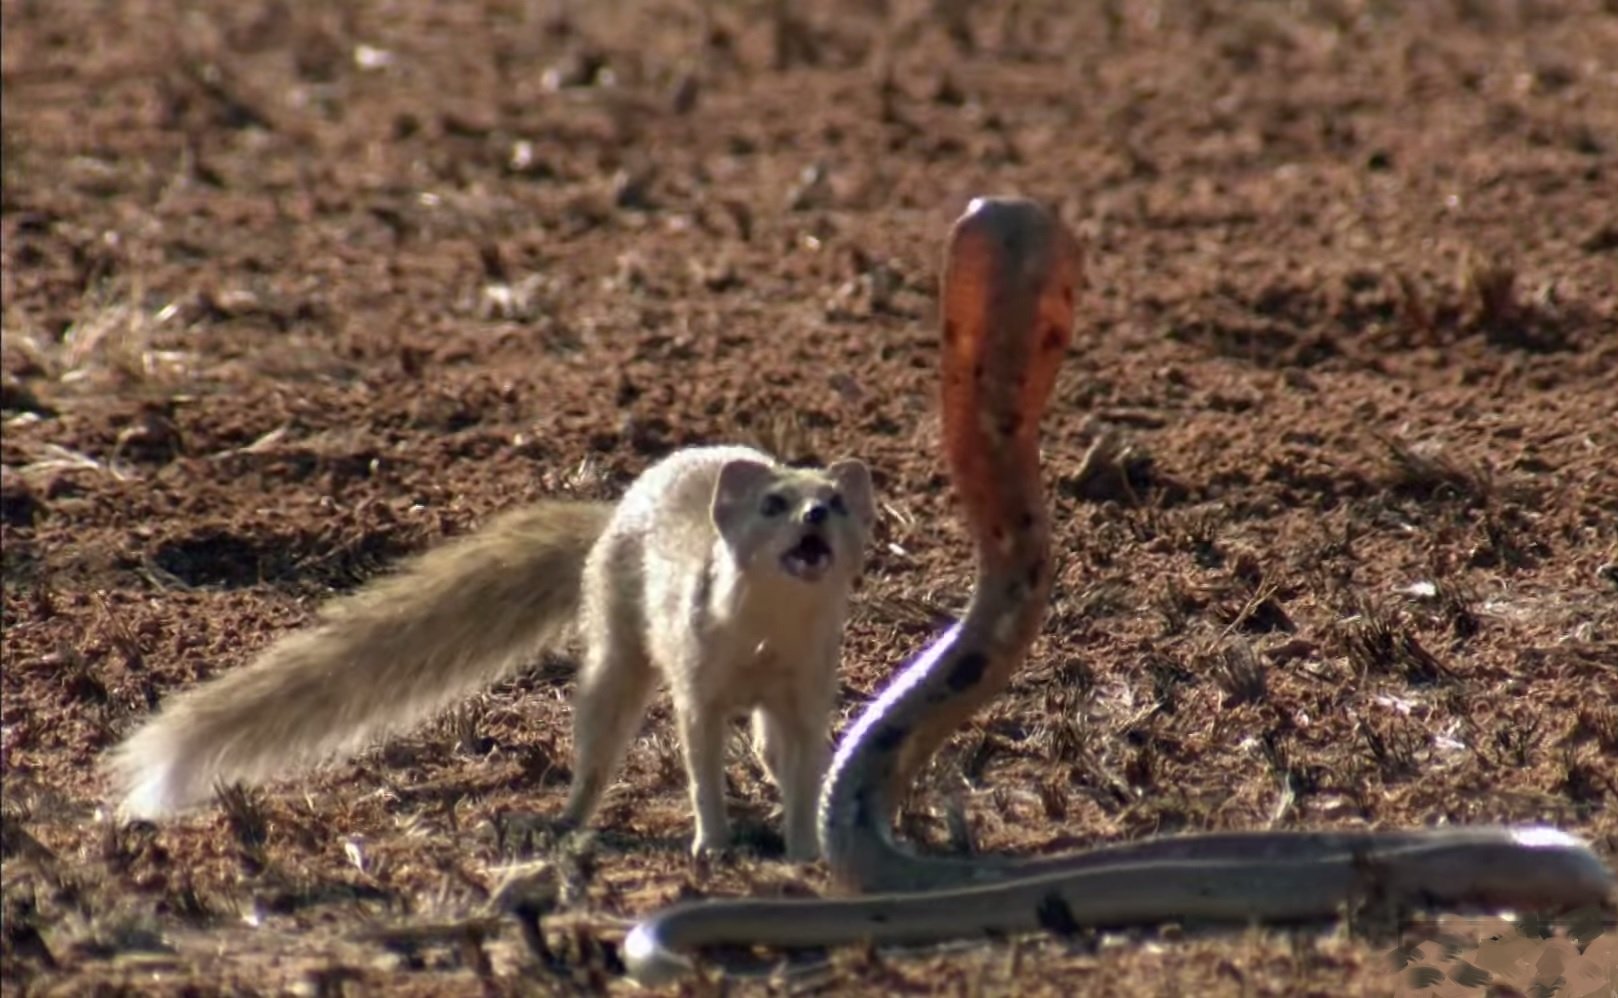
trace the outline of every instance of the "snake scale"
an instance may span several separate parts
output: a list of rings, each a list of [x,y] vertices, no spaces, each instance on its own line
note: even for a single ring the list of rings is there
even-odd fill
[[[951,732],[1006,686],[1043,623],[1053,572],[1048,514],[1041,490],[1039,423],[1069,341],[1081,274],[1080,248],[1063,224],[1036,202],[1020,198],[978,198],[955,224],[948,238],[941,291],[942,349],[941,401],[945,458],[975,545],[978,571],[966,616],[904,668],[846,732],[823,786],[819,840],[835,884],[857,896],[826,899],[704,900],[675,905],[637,924],[624,942],[629,974],[642,983],[667,982],[691,970],[690,950],[717,945],[804,947],[861,942],[921,942],[981,934],[1194,921],[1243,925],[1329,919],[1357,900],[1372,898],[1426,908],[1567,909],[1606,902],[1615,887],[1614,875],[1585,841],[1553,828],[1492,826],[1413,830],[1240,832],[1165,837],[1030,861],[921,857],[895,843],[892,822],[900,793]]]

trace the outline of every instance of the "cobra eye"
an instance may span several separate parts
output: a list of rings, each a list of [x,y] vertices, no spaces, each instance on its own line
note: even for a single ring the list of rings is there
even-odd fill
[[[772,493],[765,496],[760,509],[762,515],[771,518],[781,516],[787,512],[789,505],[788,501],[781,495]]]
[[[839,516],[846,516],[848,512],[846,504],[842,496],[834,493],[828,501],[827,505],[833,513]]]

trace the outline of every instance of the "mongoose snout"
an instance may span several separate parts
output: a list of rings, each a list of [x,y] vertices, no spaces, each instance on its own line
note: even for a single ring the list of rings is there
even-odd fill
[[[810,514],[805,513],[805,520],[814,525],[791,547],[781,555],[781,565],[787,573],[797,578],[812,582],[824,576],[835,561],[834,549],[817,526],[824,518],[824,512],[815,520],[809,520]]]

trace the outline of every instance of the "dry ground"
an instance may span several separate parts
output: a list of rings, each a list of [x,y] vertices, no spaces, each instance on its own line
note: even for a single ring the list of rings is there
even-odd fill
[[[845,710],[851,712],[966,599],[971,561],[936,454],[934,268],[945,229],[974,193],[1021,191],[1056,204],[1089,246],[1091,287],[1045,429],[1062,571],[1045,635],[1012,689],[949,745],[904,814],[907,833],[932,847],[1039,853],[1184,829],[1546,821],[1618,854],[1618,14],[1610,0],[1179,0],[1001,4],[654,0],[645,4],[3,0],[4,983],[7,993],[613,991],[622,921],[683,895],[823,891],[823,874],[776,863],[771,790],[739,755],[730,776],[752,843],[736,861],[694,870],[676,751],[661,707],[636,747],[595,842],[556,850],[529,815],[555,814],[566,781],[568,661],[548,662],[437,724],[348,763],[158,828],[108,824],[96,759],[169,692],[231,668],[391,562],[515,503],[551,494],[613,495],[653,458],[687,442],[761,440],[793,459],[867,458],[884,497],[879,541],[847,641]],[[1348,924],[1319,934],[1016,941],[931,953],[845,952],[775,988],[843,993],[1341,994],[1389,990],[1389,943]],[[1077,475],[1085,448],[1109,432],[1121,447],[1110,475]],[[1452,993],[1482,994],[1454,959],[1425,951]],[[1612,955],[1593,942],[1569,980]],[[503,867],[550,859],[513,880]]]

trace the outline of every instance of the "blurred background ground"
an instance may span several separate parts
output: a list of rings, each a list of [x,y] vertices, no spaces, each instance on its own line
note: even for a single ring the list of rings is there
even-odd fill
[[[233,667],[390,563],[515,503],[548,495],[610,496],[673,446],[744,439],[804,461],[857,453],[873,465],[883,501],[878,541],[846,641],[845,718],[966,599],[972,566],[936,452],[934,293],[942,235],[973,194],[1021,192],[1052,203],[1087,243],[1090,286],[1045,432],[1061,569],[1047,630],[1011,690],[951,741],[904,812],[905,833],[931,848],[1040,853],[1190,829],[1550,821],[1618,853],[1618,208],[1618,11],[1598,0],[948,2],[346,3],[3,0],[3,234],[4,979],[8,993],[481,993],[623,990],[614,955],[626,920],[684,895],[824,891],[823,873],[777,863],[773,790],[738,752],[730,788],[750,843],[735,862],[695,870],[677,751],[661,704],[630,757],[594,845],[556,850],[530,816],[555,814],[567,781],[569,658],[546,662],[438,723],[347,763],[157,828],[108,824],[96,759],[167,693]],[[1320,933],[975,943],[924,955],[852,950],[762,989],[842,993],[1349,994],[1392,989],[1390,945],[1346,925]],[[1117,448],[1108,474],[1077,474],[1085,449],[1106,434]],[[1462,948],[1421,958],[1463,989]],[[501,908],[513,896],[543,913],[537,937]]]

